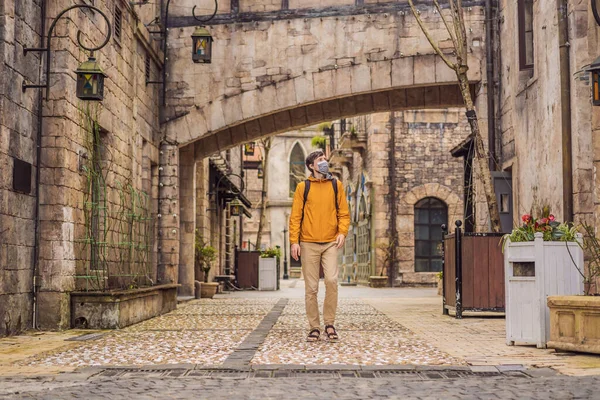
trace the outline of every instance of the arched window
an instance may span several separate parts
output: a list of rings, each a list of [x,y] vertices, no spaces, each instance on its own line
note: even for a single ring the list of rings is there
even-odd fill
[[[302,148],[298,142],[294,146],[290,155],[289,168],[289,189],[290,197],[293,197],[297,185],[301,182],[306,178],[305,165],[305,157],[304,152]]]
[[[415,272],[437,272],[442,270],[442,262],[441,245],[442,235],[441,224],[447,224],[448,214],[446,204],[436,198],[431,197],[420,200],[415,206]]]

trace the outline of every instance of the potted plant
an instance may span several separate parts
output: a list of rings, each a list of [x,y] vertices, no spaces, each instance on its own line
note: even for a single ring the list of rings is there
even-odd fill
[[[504,237],[502,242],[504,254],[506,301],[506,341],[508,345],[521,344],[534,344],[539,348],[545,348],[550,334],[550,314],[547,304],[547,296],[558,295],[574,295],[583,293],[583,284],[576,269],[583,268],[583,251],[580,245],[581,235],[571,223],[558,223],[545,206],[540,219],[528,214],[522,216],[523,224]],[[573,262],[577,268],[573,268]]]
[[[380,243],[375,246],[379,251],[380,258],[379,256],[381,266],[379,275],[374,275],[369,277],[369,286],[375,288],[381,288],[387,286],[388,278],[387,272],[389,264],[391,263],[393,246],[394,247],[396,243],[395,239],[390,243]]]
[[[196,269],[201,269],[203,273],[203,282],[196,282],[196,298],[199,294],[201,298],[212,298],[216,294],[219,283],[213,282],[208,282],[211,265],[217,258],[217,252],[215,248],[205,243],[203,238],[200,234],[198,230],[196,230],[195,245],[195,265]],[[200,290],[198,291],[198,285]]]
[[[281,249],[277,247],[272,247],[261,251],[259,262],[259,290],[277,290],[278,268],[279,262],[281,255]]]
[[[574,296],[549,296],[547,302],[550,312],[550,339],[548,343],[548,347],[556,349],[600,354],[600,297],[598,292],[600,277],[600,242],[595,233],[594,226],[583,225],[584,236],[582,246],[587,258],[587,265],[582,268],[575,263],[571,262],[571,267],[575,269],[583,282],[584,290],[584,295]]]

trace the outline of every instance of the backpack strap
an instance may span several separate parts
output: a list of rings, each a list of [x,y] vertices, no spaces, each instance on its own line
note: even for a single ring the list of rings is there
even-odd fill
[[[302,215],[300,225],[301,228],[304,218],[304,209],[307,201],[310,188],[310,184],[311,184],[310,180],[306,179],[305,182],[304,193],[303,200],[304,198],[302,209]]]
[[[338,196],[338,190],[337,179],[335,178],[333,178],[331,182],[332,182],[335,197],[336,215],[336,217],[338,212],[339,214]]]

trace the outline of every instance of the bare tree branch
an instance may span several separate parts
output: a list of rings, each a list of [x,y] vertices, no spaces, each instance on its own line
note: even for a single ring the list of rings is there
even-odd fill
[[[434,41],[429,31],[425,26],[418,13],[414,5],[413,0],[408,0],[412,11],[421,29],[435,52],[439,55],[449,68],[456,70],[456,64],[452,63],[443,53],[439,47]]]
[[[439,4],[439,0],[434,0],[434,3],[437,10],[449,34],[455,49],[458,47],[457,39],[455,38],[455,34],[448,23],[444,17],[442,13],[442,10]]]

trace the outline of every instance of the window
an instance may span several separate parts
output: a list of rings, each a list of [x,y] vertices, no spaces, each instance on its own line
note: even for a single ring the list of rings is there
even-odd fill
[[[534,51],[533,46],[534,42],[533,37],[533,0],[518,0],[518,22],[519,44],[519,64],[520,70],[529,70],[533,69],[534,61]]]
[[[441,201],[435,198],[430,197],[419,201],[415,206],[415,272],[438,272],[442,270],[442,260],[441,247],[442,233],[441,224],[447,224],[447,206]]]
[[[145,60],[145,78],[146,82],[148,82],[150,81],[151,73],[151,64],[150,57],[147,53],[146,55]]]
[[[297,185],[301,182],[306,178],[305,165],[305,157],[304,152],[300,145],[301,144],[296,143],[293,148],[290,156],[289,169],[289,189],[290,197],[293,197]]]
[[[120,43],[121,39],[122,27],[122,10],[117,6],[115,6],[114,13],[114,36],[116,41]]]

